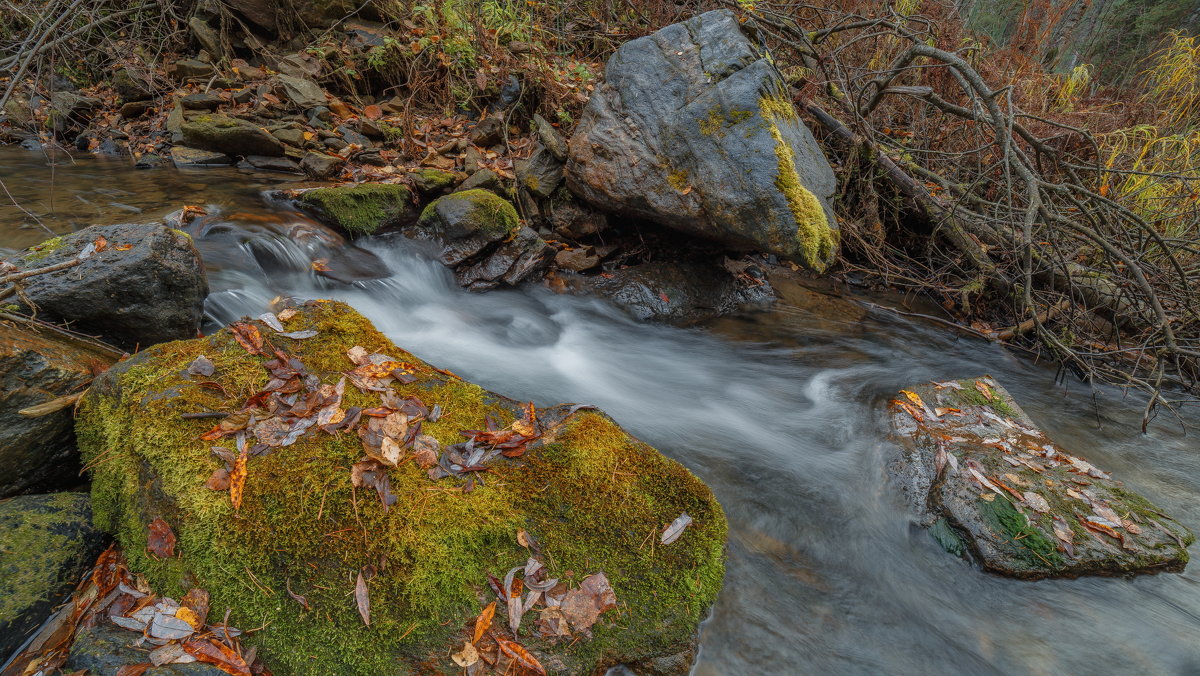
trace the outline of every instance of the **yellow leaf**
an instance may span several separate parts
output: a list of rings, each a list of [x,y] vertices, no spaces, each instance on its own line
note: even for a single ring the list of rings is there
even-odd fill
[[[901,393],[905,395],[910,401],[922,409],[925,408],[924,402],[922,400],[919,395],[914,392],[906,390],[901,390]]]

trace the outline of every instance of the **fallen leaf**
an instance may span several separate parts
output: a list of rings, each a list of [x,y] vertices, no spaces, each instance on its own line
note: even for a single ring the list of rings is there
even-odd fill
[[[140,676],[146,672],[149,669],[155,666],[153,663],[137,663],[139,664],[125,665],[121,667],[116,671],[115,676]]]
[[[934,408],[935,415],[939,417],[949,414],[961,415],[961,410],[957,408],[948,407],[944,408]]]
[[[186,638],[195,633],[195,629],[186,621],[165,613],[155,613],[155,614],[147,630],[148,634],[155,638],[167,640],[177,640]]]
[[[497,603],[493,601],[483,610],[477,618],[475,624],[472,642],[478,642],[483,636],[491,625],[495,612]]]
[[[1031,508],[1040,513],[1048,513],[1050,510],[1050,506],[1044,497],[1037,493],[1030,491],[1026,491],[1023,495],[1024,500]]]
[[[231,502],[235,510],[239,510],[242,503],[248,472],[248,453],[243,444],[241,453],[236,460],[233,468],[229,476],[229,486]]]
[[[222,467],[215,470],[206,482],[204,487],[210,490],[221,491],[228,490],[230,486],[230,473],[228,469]]]
[[[988,384],[978,379],[975,383],[975,387],[984,397],[989,402],[993,400],[994,396]]]
[[[355,588],[355,598],[358,611],[366,626],[370,626],[370,605],[367,585],[360,570],[357,578]]]
[[[331,271],[331,270],[326,259],[318,259],[311,262],[311,269],[318,272],[327,272]]]
[[[694,520],[685,512],[678,517],[665,529],[660,538],[660,542],[665,545],[669,545],[679,539],[683,532]]]
[[[301,604],[305,610],[310,610],[310,605],[308,601],[304,596],[297,594],[290,589],[290,579],[285,581],[285,587],[288,594],[291,598]]]
[[[120,245],[114,245],[114,250],[123,252],[132,249],[133,245],[131,244],[122,244]]]
[[[154,666],[160,666],[167,664],[178,663],[182,661],[192,662],[195,658],[187,654],[180,643],[172,642],[154,649],[147,655]]]
[[[147,548],[151,553],[160,558],[170,558],[174,556],[174,549],[177,538],[166,521],[160,517],[153,520],[148,526]]]
[[[190,363],[187,370],[189,374],[198,376],[207,377],[212,376],[215,371],[214,363],[202,354]]]
[[[452,655],[451,657],[455,664],[464,668],[472,666],[479,661],[480,657],[478,651],[474,645],[469,642],[465,642],[461,651]]]
[[[219,641],[212,639],[193,639],[183,642],[184,650],[201,662],[212,664],[226,673],[236,676],[251,676],[251,669],[244,659],[233,650]]]
[[[230,328],[236,341],[248,352],[252,354],[259,355],[263,354],[262,348],[264,343],[261,333],[255,325],[242,322],[236,322],[230,325]]]
[[[276,332],[280,332],[285,331],[279,319],[274,313],[266,312],[256,318],[264,323]]]
[[[295,340],[299,340],[308,339],[314,337],[319,333],[315,330],[300,330],[302,331],[284,332],[279,332],[278,335]]]
[[[586,577],[581,583],[579,588],[569,591],[562,601],[562,611],[574,630],[589,630],[603,612],[616,607],[616,596],[603,572]]]
[[[901,390],[901,393],[910,401],[918,407],[924,410],[926,407],[923,401],[917,393],[907,390]]]
[[[288,321],[295,316],[299,312],[293,308],[286,308],[278,313],[278,317],[280,321],[284,322]]]
[[[546,674],[545,670],[537,659],[518,643],[501,638],[497,638],[496,642],[501,651],[524,668],[542,676]]]

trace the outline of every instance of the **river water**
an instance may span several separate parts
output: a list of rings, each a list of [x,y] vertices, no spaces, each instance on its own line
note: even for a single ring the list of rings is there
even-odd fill
[[[359,243],[386,268],[385,278],[348,283],[315,277],[308,263],[316,257],[369,268],[370,255],[327,239],[317,225],[258,194],[276,179],[231,171],[137,171],[85,158],[54,169],[57,211],[46,208],[51,173],[40,156],[0,149],[0,180],[52,229],[66,230],[95,221],[137,220],[187,204],[207,204],[212,215],[190,226],[209,268],[212,290],[207,309],[210,326],[260,313],[275,295],[345,299],[400,345],[428,361],[511,397],[544,405],[566,401],[596,404],[638,436],[687,466],[712,487],[728,514],[731,532],[726,584],[703,630],[696,674],[1200,674],[1200,580],[1193,565],[1184,574],[1030,582],[999,578],[944,553],[909,517],[883,471],[892,450],[882,410],[887,397],[912,382],[991,374],[1007,387],[1047,433],[1075,453],[1113,473],[1184,523],[1200,529],[1200,444],[1171,419],[1160,418],[1145,436],[1138,433],[1142,401],[1112,389],[1093,391],[1080,383],[1054,384],[1054,371],[984,342],[848,301],[790,302],[687,329],[638,323],[600,299],[554,294],[540,287],[472,294],[458,289],[448,271],[406,241],[384,238]],[[26,246],[43,236],[15,226],[30,219],[13,207],[0,207],[0,247]],[[131,218],[124,207],[144,210]]]

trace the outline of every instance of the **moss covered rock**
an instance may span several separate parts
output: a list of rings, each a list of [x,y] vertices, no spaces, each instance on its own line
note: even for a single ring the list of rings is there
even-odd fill
[[[251,122],[222,115],[207,114],[194,117],[182,122],[180,127],[183,143],[189,147],[235,156],[247,156],[254,155],[272,157],[282,157],[285,153],[284,145],[269,133]]]
[[[61,493],[46,495],[27,495],[0,502],[0,655],[7,656],[25,641],[75,585],[93,562],[105,543],[106,537],[92,526],[92,514],[88,495],[83,493]]]
[[[449,189],[459,182],[459,177],[455,173],[431,167],[421,167],[410,171],[410,177],[418,190],[427,195],[439,194]]]
[[[517,638],[553,673],[591,673],[617,663],[639,664],[690,652],[699,622],[721,586],[727,522],[711,491],[685,468],[632,437],[599,411],[560,407],[536,411],[543,436],[518,458],[495,457],[468,492],[465,479],[451,475],[436,481],[410,459],[385,472],[397,502],[386,510],[373,489],[352,487],[350,468],[364,456],[364,445],[352,430],[333,434],[313,428],[294,442],[248,458],[244,497],[237,511],[228,492],[205,489],[206,480],[223,466],[209,447],[236,442],[200,440],[213,421],[180,420],[182,412],[234,411],[269,382],[263,358],[249,355],[227,328],[209,337],[150,348],[100,375],[80,407],[77,430],[84,459],[105,458],[92,470],[96,525],[116,534],[135,569],[164,594],[180,594],[195,585],[210,591],[214,614],[231,607],[232,624],[265,628],[249,637],[276,673],[333,674],[457,673],[449,655],[460,650],[475,617],[496,596],[487,580],[525,563],[535,546],[552,576],[574,587],[587,575],[605,572],[620,604],[592,626],[592,632],[553,640],[538,636],[531,611]],[[402,397],[414,396],[443,413],[423,421],[421,430],[445,447],[465,440],[460,431],[516,427],[521,405],[428,365],[393,345],[357,312],[338,302],[311,302],[285,324],[288,331],[316,330],[306,341],[282,337],[254,322],[267,340],[299,360],[321,384],[332,385],[354,366],[346,351],[359,345],[402,362],[411,383],[387,386]],[[176,558],[156,559],[146,554],[147,524],[161,516],[177,534]],[[381,396],[347,384],[341,407],[380,407]],[[353,600],[357,576],[366,569],[371,626],[365,626]],[[658,534],[684,511],[695,520],[677,541],[663,546]],[[192,378],[186,366],[202,354],[216,365],[213,376]],[[502,603],[492,631],[507,633]]]
[[[409,188],[401,184],[357,184],[335,186],[304,191],[298,195],[297,202],[300,207],[312,212],[319,218],[351,235],[369,235],[385,229],[409,225],[415,220],[417,213],[413,204],[413,196]]]
[[[815,140],[793,108],[783,80],[750,22],[743,24],[731,10],[715,10],[624,44],[607,62],[604,81],[591,97],[570,143],[566,175],[568,188],[600,209],[643,219],[738,248],[764,250],[797,262],[814,271],[823,271],[837,254],[838,230],[831,203],[837,179]]]
[[[1091,574],[1112,575],[1182,570],[1188,560],[1187,546],[1195,539],[1189,530],[1096,467],[1052,442],[1039,430],[1005,390],[988,377],[915,386],[902,392],[890,405],[891,420],[903,452],[890,469],[935,540],[949,553],[974,556],[989,571],[1021,578],[1072,577]]]

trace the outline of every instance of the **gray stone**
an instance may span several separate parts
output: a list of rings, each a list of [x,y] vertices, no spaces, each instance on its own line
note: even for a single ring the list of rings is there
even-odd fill
[[[811,134],[797,116],[783,80],[750,27],[742,25],[730,10],[715,10],[623,45],[607,62],[605,79],[589,100],[570,144],[566,179],[571,190],[594,205],[625,216],[645,219],[697,236],[714,239],[736,248],[768,251],[822,272],[836,254],[836,223],[830,203],[837,179]]]
[[[476,146],[487,147],[497,144],[503,139],[504,125],[503,121],[500,117],[494,116],[489,116],[476,123],[469,135],[470,142]]]
[[[138,118],[154,105],[151,101],[137,101],[123,104],[119,110],[119,113],[123,118],[130,119]]]
[[[326,105],[327,99],[324,89],[310,79],[281,74],[277,77],[283,87],[289,101],[303,109]]]
[[[0,655],[6,656],[21,646],[50,614],[52,608],[66,597],[102,550],[107,537],[93,528],[89,495],[82,493],[60,493],[49,495],[29,495],[17,497],[0,503]]]
[[[562,182],[563,178],[563,165],[549,150],[542,146],[538,146],[534,153],[528,159],[518,160],[514,163],[514,172],[519,186],[534,195],[547,199]]]
[[[181,126],[183,141],[188,146],[237,156],[258,155],[279,157],[284,155],[284,148],[281,142],[251,122],[221,115],[204,115],[184,122]]]
[[[214,110],[225,102],[221,97],[210,92],[200,92],[186,95],[178,99],[180,103],[185,110]]]
[[[369,139],[348,125],[344,124],[337,127],[337,131],[342,134],[342,139],[349,144],[353,144],[358,145],[363,148],[370,148],[373,144]]]
[[[496,173],[489,169],[480,169],[474,173],[469,177],[458,187],[457,191],[464,191],[478,189],[486,189],[497,193],[503,189],[503,184],[500,178]]]
[[[273,157],[265,156],[249,155],[245,157],[245,162],[255,169],[267,171],[275,171],[293,173],[301,173],[301,168],[297,162],[285,157]]]
[[[599,265],[601,259],[596,253],[593,247],[582,247],[574,249],[558,251],[554,258],[555,265],[562,269],[580,272],[591,269]]]
[[[568,150],[567,143],[555,127],[539,114],[534,114],[532,122],[533,130],[541,143],[560,162],[565,162],[568,158]]]
[[[133,632],[115,625],[105,619],[93,626],[80,628],[74,639],[64,668],[71,670],[87,670],[88,676],[116,676],[122,668],[147,663],[147,648],[143,645],[133,645],[142,638],[140,632]],[[225,672],[212,665],[197,661],[183,664],[166,664],[135,672],[147,676],[225,676]]]
[[[675,324],[690,324],[733,312],[743,305],[769,302],[773,297],[768,284],[747,285],[740,282],[717,264],[700,262],[652,262],[610,272],[610,277],[595,276],[589,280],[593,290],[615,302],[637,319],[669,322]]]
[[[176,78],[180,80],[186,80],[190,78],[204,78],[211,77],[214,72],[213,67],[209,64],[202,61],[191,59],[178,60],[168,68],[169,72]]]
[[[177,167],[208,166],[227,165],[232,164],[232,158],[222,153],[180,146],[173,146],[170,151],[172,163]]]
[[[167,165],[168,161],[159,155],[152,153],[144,153],[138,157],[134,165],[135,169],[146,169],[163,167]]]
[[[128,103],[148,100],[154,98],[156,91],[152,85],[149,78],[136,73],[127,68],[121,68],[112,77],[110,84],[121,101]]]
[[[604,213],[582,206],[574,201],[569,201],[552,205],[548,218],[550,227],[559,235],[567,238],[576,240],[597,234],[608,228],[607,217]]]
[[[285,128],[275,130],[270,133],[284,143],[299,148],[305,147],[306,142],[304,136],[304,132],[300,129]]]
[[[344,164],[344,160],[339,157],[317,152],[307,152],[299,165],[301,170],[311,178],[315,180],[327,180],[335,176]]]
[[[31,490],[60,489],[79,482],[71,406],[39,417],[21,416],[18,411],[36,406],[76,393],[87,386],[95,371],[113,362],[118,355],[86,341],[75,339],[48,328],[20,327],[7,323],[0,323],[0,499]]]
[[[170,136],[171,142],[177,144],[183,142],[183,136],[182,127],[185,121],[184,111],[182,106],[177,100],[173,106],[165,121],[165,127]]]
[[[28,312],[30,303],[38,308],[38,318],[54,322],[70,322],[71,328],[82,333],[99,336],[109,343],[130,351],[160,342],[194,337],[198,331],[208,284],[199,255],[188,235],[159,223],[93,226],[48,242],[12,260],[24,270],[66,262],[74,258],[102,235],[108,245],[73,267],[32,277],[26,281],[21,306]]]
[[[189,28],[198,43],[207,51],[211,54],[219,58],[223,57],[225,53],[220,37],[216,31],[204,21],[197,16],[193,15],[188,21]]]
[[[957,555],[967,555],[991,572],[1024,579],[1089,575],[1115,575],[1182,570],[1188,560],[1187,545],[1194,541],[1191,531],[1098,468],[1050,440],[1018,406],[1012,396],[988,376],[972,379],[923,384],[901,392],[891,403],[889,412],[899,451],[888,470],[919,519],[942,548]]]

